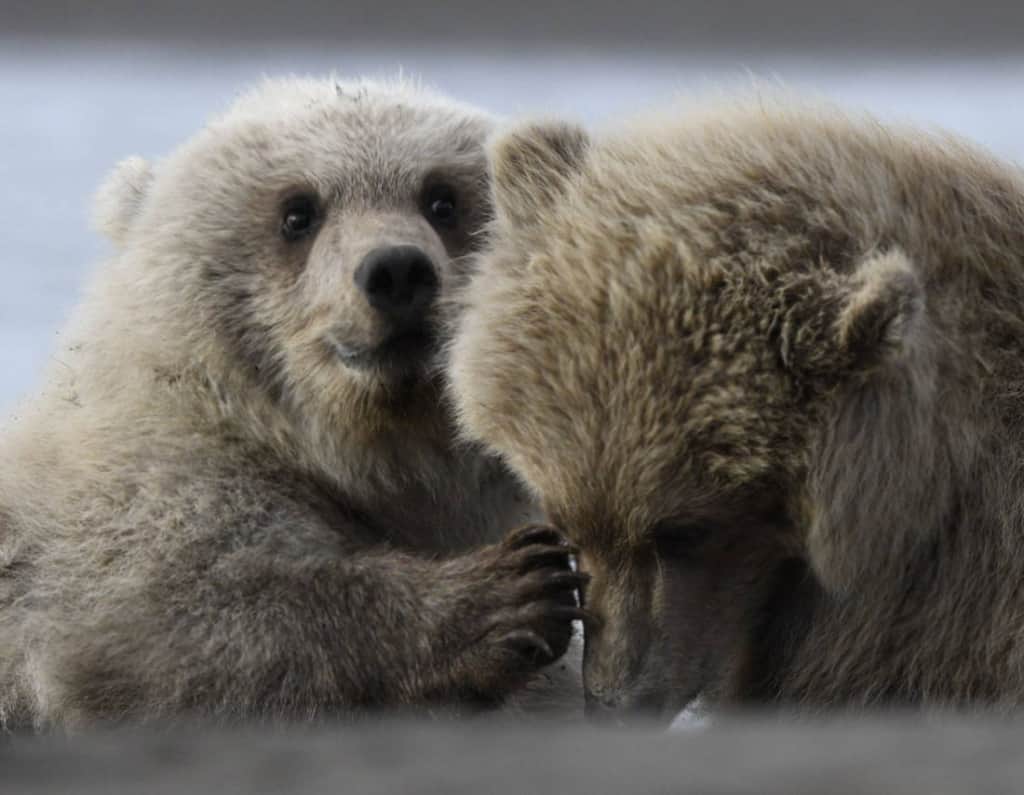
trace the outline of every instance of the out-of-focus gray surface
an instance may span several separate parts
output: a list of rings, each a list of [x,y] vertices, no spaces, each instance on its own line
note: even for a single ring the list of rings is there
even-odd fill
[[[346,75],[411,73],[458,97],[505,114],[562,114],[597,123],[669,100],[677,93],[706,93],[759,80],[777,81],[892,118],[945,127],[967,136],[1011,159],[1024,160],[1024,117],[1019,100],[1024,84],[1024,4],[922,0],[893,4],[873,0],[843,5],[792,0],[777,3],[646,0],[625,4],[608,0],[503,4],[383,0],[367,5],[323,0],[144,3],[121,1],[0,0],[0,359],[0,420],[10,413],[17,397],[27,394],[57,347],[57,333],[89,272],[108,250],[88,226],[90,196],[106,172],[125,155],[161,156],[192,133],[244,88],[264,75],[338,72]]]
[[[529,725],[500,727],[481,722],[453,725],[384,723],[344,729],[217,732],[192,730],[122,732],[65,739],[12,740],[0,749],[0,791],[22,795],[47,793],[247,794],[287,792],[308,793],[483,795],[490,793],[628,794],[661,793],[733,793],[862,795],[1014,793],[1024,791],[1024,727],[1020,723],[971,721],[926,724],[907,720],[861,720],[855,723],[795,724],[759,722],[725,723],[702,733],[662,734]]]

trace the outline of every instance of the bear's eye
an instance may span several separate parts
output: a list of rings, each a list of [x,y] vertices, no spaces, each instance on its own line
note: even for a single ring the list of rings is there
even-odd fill
[[[709,524],[699,523],[691,523],[661,522],[651,531],[657,555],[664,559],[681,559],[690,557],[697,553],[710,536],[713,528]]]
[[[315,198],[308,195],[300,195],[288,199],[283,205],[281,215],[281,235],[287,242],[293,242],[304,237],[314,230],[319,219],[319,209]]]
[[[434,225],[446,228],[453,227],[457,220],[457,211],[456,192],[451,186],[444,184],[437,184],[428,189],[424,197],[424,214]]]

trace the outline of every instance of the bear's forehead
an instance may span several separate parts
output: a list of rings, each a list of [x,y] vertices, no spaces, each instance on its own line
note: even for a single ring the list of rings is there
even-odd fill
[[[492,121],[482,112],[449,100],[414,83],[401,81],[383,82],[366,81],[346,82],[323,80],[272,80],[239,99],[223,116],[210,125],[228,138],[236,130],[255,129],[274,132],[284,139],[303,139],[308,146],[329,149],[337,143],[350,147],[360,144],[382,150],[390,145],[399,150],[412,147],[428,156],[433,152],[478,148]]]
[[[235,173],[253,169],[270,174],[276,169],[301,168],[310,173],[341,166],[370,175],[380,167],[412,173],[437,163],[453,163],[482,173],[484,166],[482,145],[493,123],[485,113],[452,101],[408,81],[375,82],[367,81],[350,82],[306,79],[271,80],[239,98],[227,112],[215,119],[180,150],[181,160],[221,161]]]
[[[303,115],[311,111],[333,108],[345,108],[356,111],[371,112],[375,109],[402,107],[442,117],[486,120],[486,114],[478,109],[449,99],[414,81],[401,79],[382,81],[365,79],[357,80],[285,78],[268,80],[238,98],[220,119],[224,120],[269,119]]]
[[[744,305],[699,277],[659,270],[657,262],[622,264],[591,271],[566,251],[562,257],[535,258],[525,276],[487,309],[491,332],[499,342],[480,363],[497,382],[488,398],[492,406],[503,401],[496,414],[517,418],[508,431],[515,460],[554,508],[567,515],[599,505],[603,523],[638,533],[665,514],[678,513],[695,502],[714,498],[723,483],[738,484],[755,480],[772,468],[777,435],[790,425],[788,394],[772,351]]]
[[[427,175],[435,173],[442,178],[477,189],[486,168],[482,144],[490,126],[486,118],[431,104],[420,106],[393,95],[373,96],[365,101],[329,94],[305,102],[285,103],[285,112],[247,98],[241,109],[230,112],[184,145],[175,155],[169,172],[179,180],[207,183],[217,178],[221,190],[266,193],[292,189],[297,185],[312,185],[329,197],[396,201],[413,195]]]
[[[334,155],[392,157],[415,163],[445,156],[474,156],[482,164],[482,141],[487,132],[485,126],[474,121],[446,115],[436,115],[425,109],[402,105],[352,106],[342,103],[312,106],[290,115],[262,115],[230,116],[209,128],[205,140],[207,144],[227,149],[232,147],[272,153],[290,153],[311,158]]]

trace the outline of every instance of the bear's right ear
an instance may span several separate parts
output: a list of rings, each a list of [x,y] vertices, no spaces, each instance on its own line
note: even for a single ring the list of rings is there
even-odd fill
[[[135,156],[121,161],[107,177],[95,194],[93,206],[93,221],[95,228],[119,246],[123,244],[134,221],[138,215],[153,179],[152,166],[142,158]]]
[[[579,125],[563,122],[531,123],[502,136],[493,143],[490,150],[495,205],[499,218],[517,227],[531,227],[562,195],[569,179],[581,166],[590,142],[588,134]]]

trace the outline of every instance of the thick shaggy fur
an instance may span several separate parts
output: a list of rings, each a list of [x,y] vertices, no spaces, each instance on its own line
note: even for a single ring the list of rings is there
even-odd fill
[[[954,140],[767,100],[645,122],[596,141],[572,125],[539,123],[504,136],[493,146],[497,236],[465,298],[469,306],[452,351],[451,378],[465,428],[505,457],[541,497],[550,517],[582,548],[582,565],[593,575],[585,605],[597,618],[586,639],[584,674],[591,708],[597,713],[649,709],[670,714],[698,695],[711,704],[782,703],[810,708],[844,705],[1018,705],[1024,696],[1024,515],[1024,182],[1016,170]]]
[[[135,157],[123,163],[99,192],[96,220],[119,249],[94,280],[42,391],[4,428],[0,472],[0,715],[6,725],[71,725],[103,719],[162,719],[179,716],[309,718],[374,707],[498,702],[541,663],[564,651],[570,634],[568,564],[556,533],[528,530],[481,549],[530,515],[531,506],[496,463],[455,444],[436,375],[425,366],[403,372],[346,366],[338,350],[373,347],[381,336],[378,320],[353,283],[353,271],[367,252],[384,244],[416,244],[439,270],[442,297],[465,277],[465,256],[489,211],[482,142],[492,126],[488,117],[409,84],[287,80],[266,83],[154,167]],[[297,192],[314,196],[321,209],[314,233],[292,243],[281,238],[282,205]],[[427,221],[421,202],[426,185],[450,184],[457,199],[458,221],[440,228]]]

